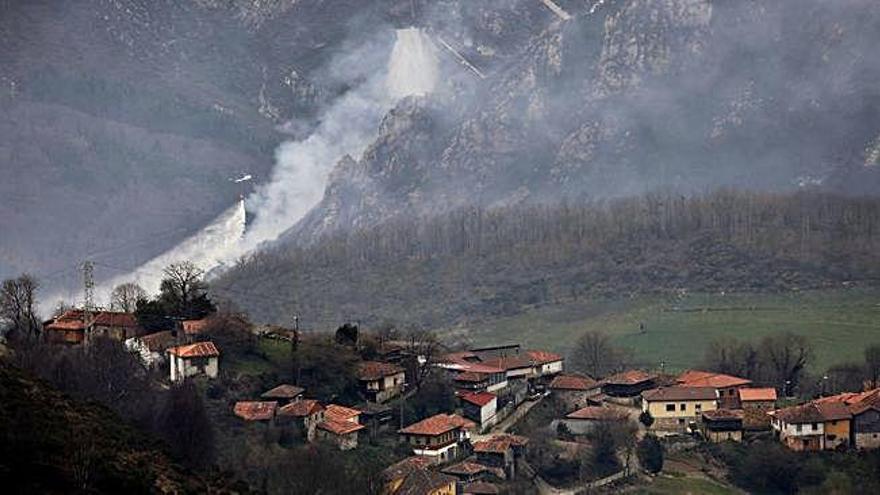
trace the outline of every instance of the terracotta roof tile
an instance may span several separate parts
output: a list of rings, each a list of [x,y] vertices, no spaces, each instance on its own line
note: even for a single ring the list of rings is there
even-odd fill
[[[361,415],[362,411],[335,404],[328,404],[325,409],[325,416],[328,420],[345,421],[353,422],[357,423],[356,419]]]
[[[559,361],[563,361],[563,357],[560,355],[555,353],[539,350],[530,350],[526,351],[526,355],[534,362],[538,364],[545,364]]]
[[[488,380],[489,377],[485,374],[467,371],[459,373],[454,377],[454,381],[463,382],[473,383],[477,383]]]
[[[461,399],[467,402],[483,407],[487,405],[497,398],[497,395],[487,392],[480,392],[476,393],[472,392],[464,392],[459,395]]]
[[[600,420],[609,421],[622,420],[626,418],[626,414],[608,408],[595,406],[587,406],[565,415],[567,419],[592,420]]]
[[[462,475],[469,476],[489,471],[489,468],[479,463],[468,461],[464,461],[457,464],[452,465],[442,469],[442,472],[451,475]]]
[[[500,434],[492,437],[488,439],[476,442],[473,445],[474,451],[478,453],[503,453],[513,447],[526,445],[528,442],[528,438],[510,434]]]
[[[304,393],[305,389],[294,385],[286,384],[282,384],[271,389],[262,394],[261,397],[269,399],[293,399]]]
[[[235,404],[233,411],[235,415],[247,421],[267,421],[273,419],[277,407],[277,403],[273,401],[268,402],[252,401],[240,401]]]
[[[432,493],[447,486],[452,486],[454,490],[457,479],[453,477],[437,472],[428,470],[416,470],[409,473],[405,478],[403,482],[395,493],[395,495],[427,495]]]
[[[396,374],[403,373],[405,370],[399,366],[388,363],[373,361],[359,362],[358,369],[358,379],[368,381],[379,380],[387,376],[391,376]]]
[[[706,411],[702,413],[702,416],[710,420],[742,420],[744,415],[743,410],[737,409],[715,409],[717,410]]]
[[[346,420],[327,419],[317,425],[317,428],[330,432],[337,435],[346,435],[360,430],[365,428],[364,426],[354,422]]]
[[[678,376],[677,380],[680,386],[691,387],[704,387],[725,388],[742,386],[752,384],[751,380],[734,376],[719,373],[696,370],[688,370]]]
[[[608,377],[602,381],[603,384],[616,385],[635,385],[657,379],[657,375],[640,370],[628,370]]]
[[[138,327],[139,325],[136,317],[133,313],[119,312],[102,311],[95,314],[94,323],[95,325],[111,327]]]
[[[648,401],[677,401],[700,400],[712,400],[717,398],[717,390],[713,387],[688,387],[678,386],[676,387],[668,387],[651,390],[642,393],[642,397]]]
[[[784,422],[789,424],[808,423],[830,421],[849,418],[852,414],[849,408],[843,402],[814,402],[816,401],[773,411],[772,415]]]
[[[325,409],[323,407],[318,401],[311,399],[304,399],[293,402],[282,407],[278,411],[279,415],[298,417],[303,417],[312,415]]]
[[[164,351],[177,341],[172,331],[161,331],[139,337],[138,338],[147,349],[152,352],[160,352]]]
[[[568,374],[570,375],[560,375],[554,378],[550,384],[550,389],[555,390],[567,390],[584,391],[594,389],[600,386],[600,383],[588,377]]]
[[[775,388],[739,388],[739,397],[742,402],[756,401],[777,401],[777,393]]]
[[[382,477],[386,482],[400,479],[405,477],[414,470],[424,470],[434,463],[432,458],[425,456],[411,456],[391,465],[382,471]]]
[[[458,428],[469,429],[475,428],[476,424],[460,416],[453,414],[441,414],[443,413],[424,419],[398,431],[399,433],[408,434],[436,436]]]
[[[534,366],[533,360],[525,356],[509,356],[507,357],[501,357],[485,361],[481,364],[488,366],[501,369],[508,371],[518,369],[530,368]]]
[[[208,341],[206,342],[200,342],[192,344],[169,348],[167,352],[177,356],[185,358],[196,357],[214,357],[219,356],[219,352],[213,342]]]

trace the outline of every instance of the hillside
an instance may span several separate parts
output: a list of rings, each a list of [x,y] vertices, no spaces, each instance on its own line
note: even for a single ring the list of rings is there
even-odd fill
[[[88,493],[228,493],[234,491],[219,478],[211,480],[184,470],[169,459],[156,442],[125,426],[123,420],[110,410],[97,404],[74,401],[43,382],[27,375],[0,358],[0,481],[5,493],[69,493],[82,491]],[[236,486],[238,492],[247,487]]]
[[[257,254],[212,284],[214,294],[234,300],[257,320],[284,324],[298,314],[306,327],[327,329],[352,318],[371,324],[387,319],[436,328],[472,324],[484,319],[517,315],[532,307],[599,298],[627,298],[642,294],[676,294],[680,292],[777,292],[856,285],[875,286],[880,282],[880,199],[853,199],[815,193],[785,195],[721,192],[688,198],[672,194],[659,194],[602,203],[508,208],[501,210],[464,209],[434,219],[386,224],[380,227],[330,236],[310,247],[288,248]]]

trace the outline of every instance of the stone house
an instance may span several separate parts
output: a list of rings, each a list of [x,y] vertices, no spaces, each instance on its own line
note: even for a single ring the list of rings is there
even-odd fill
[[[741,442],[743,434],[743,410],[717,409],[702,413],[701,432],[706,440],[713,443],[718,443],[726,441],[730,441]]]
[[[746,430],[766,430],[770,428],[770,417],[767,412],[776,409],[777,393],[775,388],[742,388],[738,390],[740,407],[743,409],[743,428]]]
[[[249,422],[261,422],[270,424],[274,423],[274,420],[277,407],[277,403],[273,401],[239,401],[234,405],[233,412],[237,417]]]
[[[602,393],[614,398],[623,398],[636,399],[644,392],[656,387],[657,375],[640,370],[628,370],[608,377],[601,381],[602,387]]]
[[[510,434],[502,434],[474,443],[473,448],[478,462],[483,465],[503,470],[507,479],[513,479],[516,474],[516,461],[525,456],[528,443],[528,438]]]
[[[362,426],[355,421],[326,418],[317,424],[317,438],[333,443],[341,450],[348,450],[356,448],[358,444],[358,432],[366,427]]]
[[[286,384],[281,384],[261,394],[261,398],[268,400],[275,401],[282,405],[296,401],[301,399],[305,389],[294,385]]]
[[[654,419],[651,429],[663,431],[686,431],[700,422],[702,413],[713,410],[718,409],[717,392],[714,387],[666,387],[647,391],[642,393],[642,410],[649,413]]]
[[[170,378],[172,382],[179,382],[193,376],[203,375],[209,378],[217,378],[219,371],[219,351],[212,342],[200,342],[186,345],[169,348],[166,352],[169,356],[170,372]]]
[[[628,419],[625,413],[607,407],[591,406],[586,406],[566,415],[558,424],[564,424],[568,431],[575,435],[583,435],[588,434],[594,430],[596,425],[602,422],[613,421],[624,421]]]
[[[87,313],[80,309],[73,309],[43,323],[47,338],[52,343],[78,344],[87,343],[89,339],[100,336],[114,339],[123,342],[128,339],[144,335],[145,331],[139,324],[133,313],[106,311],[95,311]]]
[[[312,399],[304,399],[292,402],[278,409],[277,414],[278,421],[283,424],[291,423],[301,431],[304,439],[309,442],[313,441],[316,436],[317,425],[323,421],[325,408],[317,401]]]
[[[574,374],[560,374],[553,379],[549,385],[551,396],[555,402],[561,406],[567,411],[579,409],[588,405],[589,397],[595,397],[601,393],[601,384],[598,382],[588,377]]]
[[[850,406],[852,417],[852,445],[858,449],[875,449],[880,448],[880,389],[874,389],[861,398]]]

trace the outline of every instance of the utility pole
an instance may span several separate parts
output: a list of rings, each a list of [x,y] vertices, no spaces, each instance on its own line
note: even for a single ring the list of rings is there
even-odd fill
[[[91,333],[88,328],[92,320],[92,313],[94,309],[94,282],[93,273],[94,267],[92,262],[87,260],[82,264],[84,296],[83,311],[83,323],[86,341],[88,341]]]

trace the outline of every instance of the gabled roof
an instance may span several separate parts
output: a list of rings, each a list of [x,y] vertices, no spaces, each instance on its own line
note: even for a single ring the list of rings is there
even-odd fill
[[[434,462],[430,457],[424,456],[411,456],[391,465],[382,471],[381,476],[386,482],[404,478],[413,471],[418,470],[425,470]]]
[[[507,371],[534,367],[534,362],[529,358],[525,356],[509,356],[507,357],[501,357],[484,361],[482,364]]]
[[[395,495],[427,495],[437,490],[456,483],[457,479],[448,475],[433,471],[427,470],[414,470],[405,477],[403,482],[395,493]]]
[[[96,313],[94,317],[94,324],[99,326],[116,327],[135,327],[140,326],[134,313],[120,312],[102,311]]]
[[[452,430],[461,428],[468,429],[476,428],[476,424],[460,416],[453,414],[441,414],[443,413],[424,419],[398,431],[399,433],[406,434],[437,436]]]
[[[323,407],[317,400],[309,399],[304,399],[293,402],[282,407],[278,411],[279,415],[298,417],[303,417],[312,415],[325,409]]]
[[[497,399],[497,395],[487,392],[463,392],[458,396],[463,400],[470,403],[478,406],[483,407],[489,404],[493,401]]]
[[[150,352],[160,352],[164,351],[174,343],[177,341],[172,331],[161,331],[139,337],[138,339]]]
[[[326,420],[318,424],[317,428],[327,431],[336,435],[346,435],[360,430],[365,428],[364,426],[352,421],[344,420],[326,419]]]
[[[541,350],[530,350],[526,351],[526,355],[534,362],[538,364],[546,364],[554,362],[563,361],[564,358],[561,355]]]
[[[697,370],[688,370],[678,376],[677,380],[680,386],[691,387],[704,387],[725,388],[742,386],[752,384],[751,380],[735,376],[712,372]]]
[[[358,378],[361,380],[368,381],[379,380],[387,376],[391,376],[406,372],[402,367],[388,363],[373,361],[360,362],[358,366]]]
[[[846,405],[841,402],[817,402],[813,401],[808,403],[781,409],[772,412],[773,416],[788,424],[798,424],[830,421],[850,418],[851,414],[850,410]]]
[[[701,400],[712,400],[717,398],[717,390],[713,387],[691,387],[675,386],[655,389],[643,392],[642,397],[648,401],[678,401]]]
[[[270,420],[274,417],[277,407],[277,403],[273,401],[268,402],[252,401],[240,401],[235,404],[233,411],[235,415],[247,421],[266,421]]]
[[[328,420],[345,421],[353,422],[357,423],[356,419],[361,415],[362,411],[335,404],[326,405],[325,412],[325,416]]]
[[[139,326],[136,316],[132,313],[107,311],[96,311],[92,312],[87,322],[85,320],[85,312],[80,309],[72,309],[66,311],[44,326],[48,330],[82,330],[91,325],[128,328]]]
[[[740,409],[715,409],[717,410],[706,411],[702,413],[704,419],[719,421],[726,420],[734,421],[737,420],[742,420],[744,415],[744,411]]]
[[[777,401],[777,393],[776,389],[771,387],[772,388],[742,388],[738,389],[740,401],[744,402],[757,401]]]
[[[555,390],[562,390],[585,391],[594,389],[600,386],[599,382],[585,376],[570,374],[564,374],[555,377],[550,384],[550,389]]]
[[[657,379],[657,375],[640,370],[628,370],[611,376],[606,378],[602,381],[603,384],[614,385],[635,385],[655,380]]]
[[[474,383],[478,383],[483,381],[488,380],[488,376],[485,374],[469,371],[459,373],[454,377],[454,381],[463,382]]]
[[[880,389],[874,389],[860,395],[856,401],[849,406],[850,409],[853,415],[859,415],[871,409],[880,412]]]
[[[468,476],[491,471],[488,467],[478,463],[469,461],[464,461],[457,464],[452,465],[442,469],[442,472],[451,475],[463,475]]]
[[[513,447],[524,446],[528,444],[528,438],[516,435],[508,434],[500,434],[492,437],[488,439],[476,442],[473,445],[474,452],[481,453],[504,453]]]
[[[219,352],[213,342],[208,341],[170,348],[166,352],[183,358],[206,357],[214,357],[219,356]]]
[[[626,418],[625,414],[621,412],[615,411],[609,408],[594,406],[587,406],[565,415],[567,419],[586,420],[597,420],[606,421],[621,420]]]
[[[262,394],[261,397],[269,399],[293,399],[303,394],[305,390],[304,388],[289,384],[282,384],[271,389]]]

